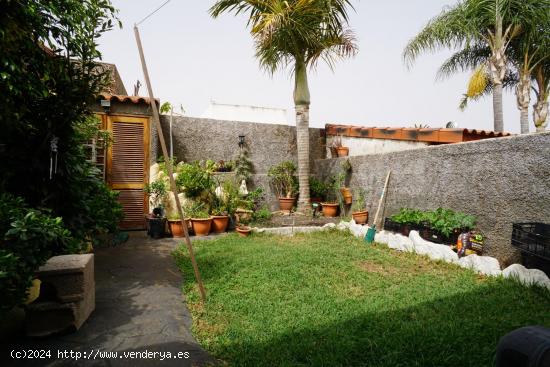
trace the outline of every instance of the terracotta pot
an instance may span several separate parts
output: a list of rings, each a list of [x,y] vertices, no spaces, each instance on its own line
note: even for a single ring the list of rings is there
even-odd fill
[[[337,212],[339,205],[340,204],[334,203],[321,203],[322,207],[322,211],[324,216],[327,217],[335,217],[337,216]]]
[[[360,211],[356,212],[352,212],[352,216],[354,220],[357,224],[366,224],[368,220],[368,211]]]
[[[345,157],[349,155],[349,147],[348,147],[340,146],[342,147],[338,147],[337,150],[338,157]]]
[[[212,232],[217,233],[221,233],[225,232],[228,226],[229,220],[229,216],[225,215],[223,216],[212,216],[212,226],[211,228]]]
[[[279,202],[279,206],[281,211],[291,211],[294,206],[296,198],[294,197],[290,198],[284,197],[280,197],[278,198]]]
[[[252,218],[253,211],[244,209],[238,209],[235,211],[235,215],[236,223],[238,224],[242,222],[240,221],[250,221]]]
[[[340,188],[340,192],[341,192],[344,199],[345,204],[349,204],[348,205],[352,203],[352,193],[350,189],[351,188],[344,187],[342,188]]]
[[[174,238],[175,237],[183,237],[184,235],[183,227],[181,221],[179,220],[169,220],[170,233],[171,232]]]
[[[196,218],[192,218],[191,221],[192,227],[194,232],[196,236],[207,236],[210,232],[211,227],[212,223],[212,219],[211,218],[201,219]]]
[[[238,226],[236,229],[237,233],[238,231],[239,236],[245,237],[249,235],[251,231],[251,228],[248,226]]]

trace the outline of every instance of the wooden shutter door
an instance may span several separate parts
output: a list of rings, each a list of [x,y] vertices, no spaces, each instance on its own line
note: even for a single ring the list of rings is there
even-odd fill
[[[112,189],[119,192],[119,201],[122,205],[125,217],[120,224],[120,229],[145,229],[145,215],[148,211],[147,198],[144,191],[145,185],[148,181],[149,137],[148,118],[143,118],[119,116],[108,116],[108,128],[112,133],[113,141],[109,150],[107,168],[107,181]]]

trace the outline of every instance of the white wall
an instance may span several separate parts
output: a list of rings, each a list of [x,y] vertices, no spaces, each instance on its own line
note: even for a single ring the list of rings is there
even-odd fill
[[[363,138],[342,136],[341,138],[343,146],[349,147],[349,156],[355,156],[403,151],[408,150],[422,148],[428,146],[428,143],[415,141],[392,140],[388,139],[383,139]],[[331,136],[327,136],[327,146],[330,147],[331,143],[337,137]],[[327,148],[327,157],[330,157],[330,150]]]
[[[254,122],[258,123],[280,124],[287,125],[287,111],[284,109],[243,105],[219,104],[212,101],[201,117],[202,118],[231,121]]]

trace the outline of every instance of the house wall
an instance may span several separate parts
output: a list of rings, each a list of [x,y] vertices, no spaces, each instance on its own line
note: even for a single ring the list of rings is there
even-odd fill
[[[411,141],[399,140],[381,139],[357,137],[350,137],[344,136],[340,137],[332,136],[327,136],[326,140],[327,142],[327,146],[328,148],[335,139],[341,139],[342,145],[348,147],[349,147],[349,156],[357,156],[369,154],[387,153],[391,152],[402,151],[421,148],[428,146],[429,144],[425,142]],[[330,151],[327,147],[327,157],[330,157]]]
[[[273,211],[278,207],[276,196],[270,188],[267,173],[270,167],[286,160],[297,162],[296,131],[294,126],[247,122],[218,120],[190,117],[174,116],[173,123],[173,132],[174,154],[177,160],[189,162],[210,159],[215,161],[235,159],[238,151],[238,135],[244,135],[246,143],[254,169],[249,188],[260,186],[264,188],[268,205]],[[325,158],[325,144],[324,129],[310,128],[310,168],[314,169],[316,160]],[[168,150],[170,150],[169,135],[169,116],[161,115],[161,123]]]
[[[512,223],[517,222],[541,222],[550,223],[550,133],[541,133],[455,144],[433,146],[407,151],[349,157],[352,167],[350,183],[351,188],[364,188],[367,192],[367,201],[372,223],[387,172],[391,172],[385,207],[384,217],[394,214],[402,207],[425,209],[448,208],[477,216],[479,229],[486,235],[486,253],[499,259],[502,264],[508,264],[517,259],[518,254],[511,245]],[[339,172],[341,162],[346,158],[316,160],[316,170],[322,179]]]

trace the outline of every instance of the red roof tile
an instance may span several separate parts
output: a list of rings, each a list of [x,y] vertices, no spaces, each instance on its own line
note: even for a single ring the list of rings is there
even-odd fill
[[[137,96],[118,95],[106,93],[100,93],[99,96],[100,97],[107,100],[111,101],[115,101],[123,103],[130,102],[136,104],[143,103],[150,104],[150,100],[149,97]],[[159,106],[159,102],[161,101],[157,98],[155,98],[155,100],[157,104],[157,109]]]
[[[499,133],[491,131],[473,129],[445,128],[410,128],[388,127],[368,127],[347,125],[329,124],[325,124],[326,136],[344,136],[362,138],[387,139],[395,140],[418,141],[436,144],[445,144],[499,137],[510,136],[513,134],[507,132]]]

